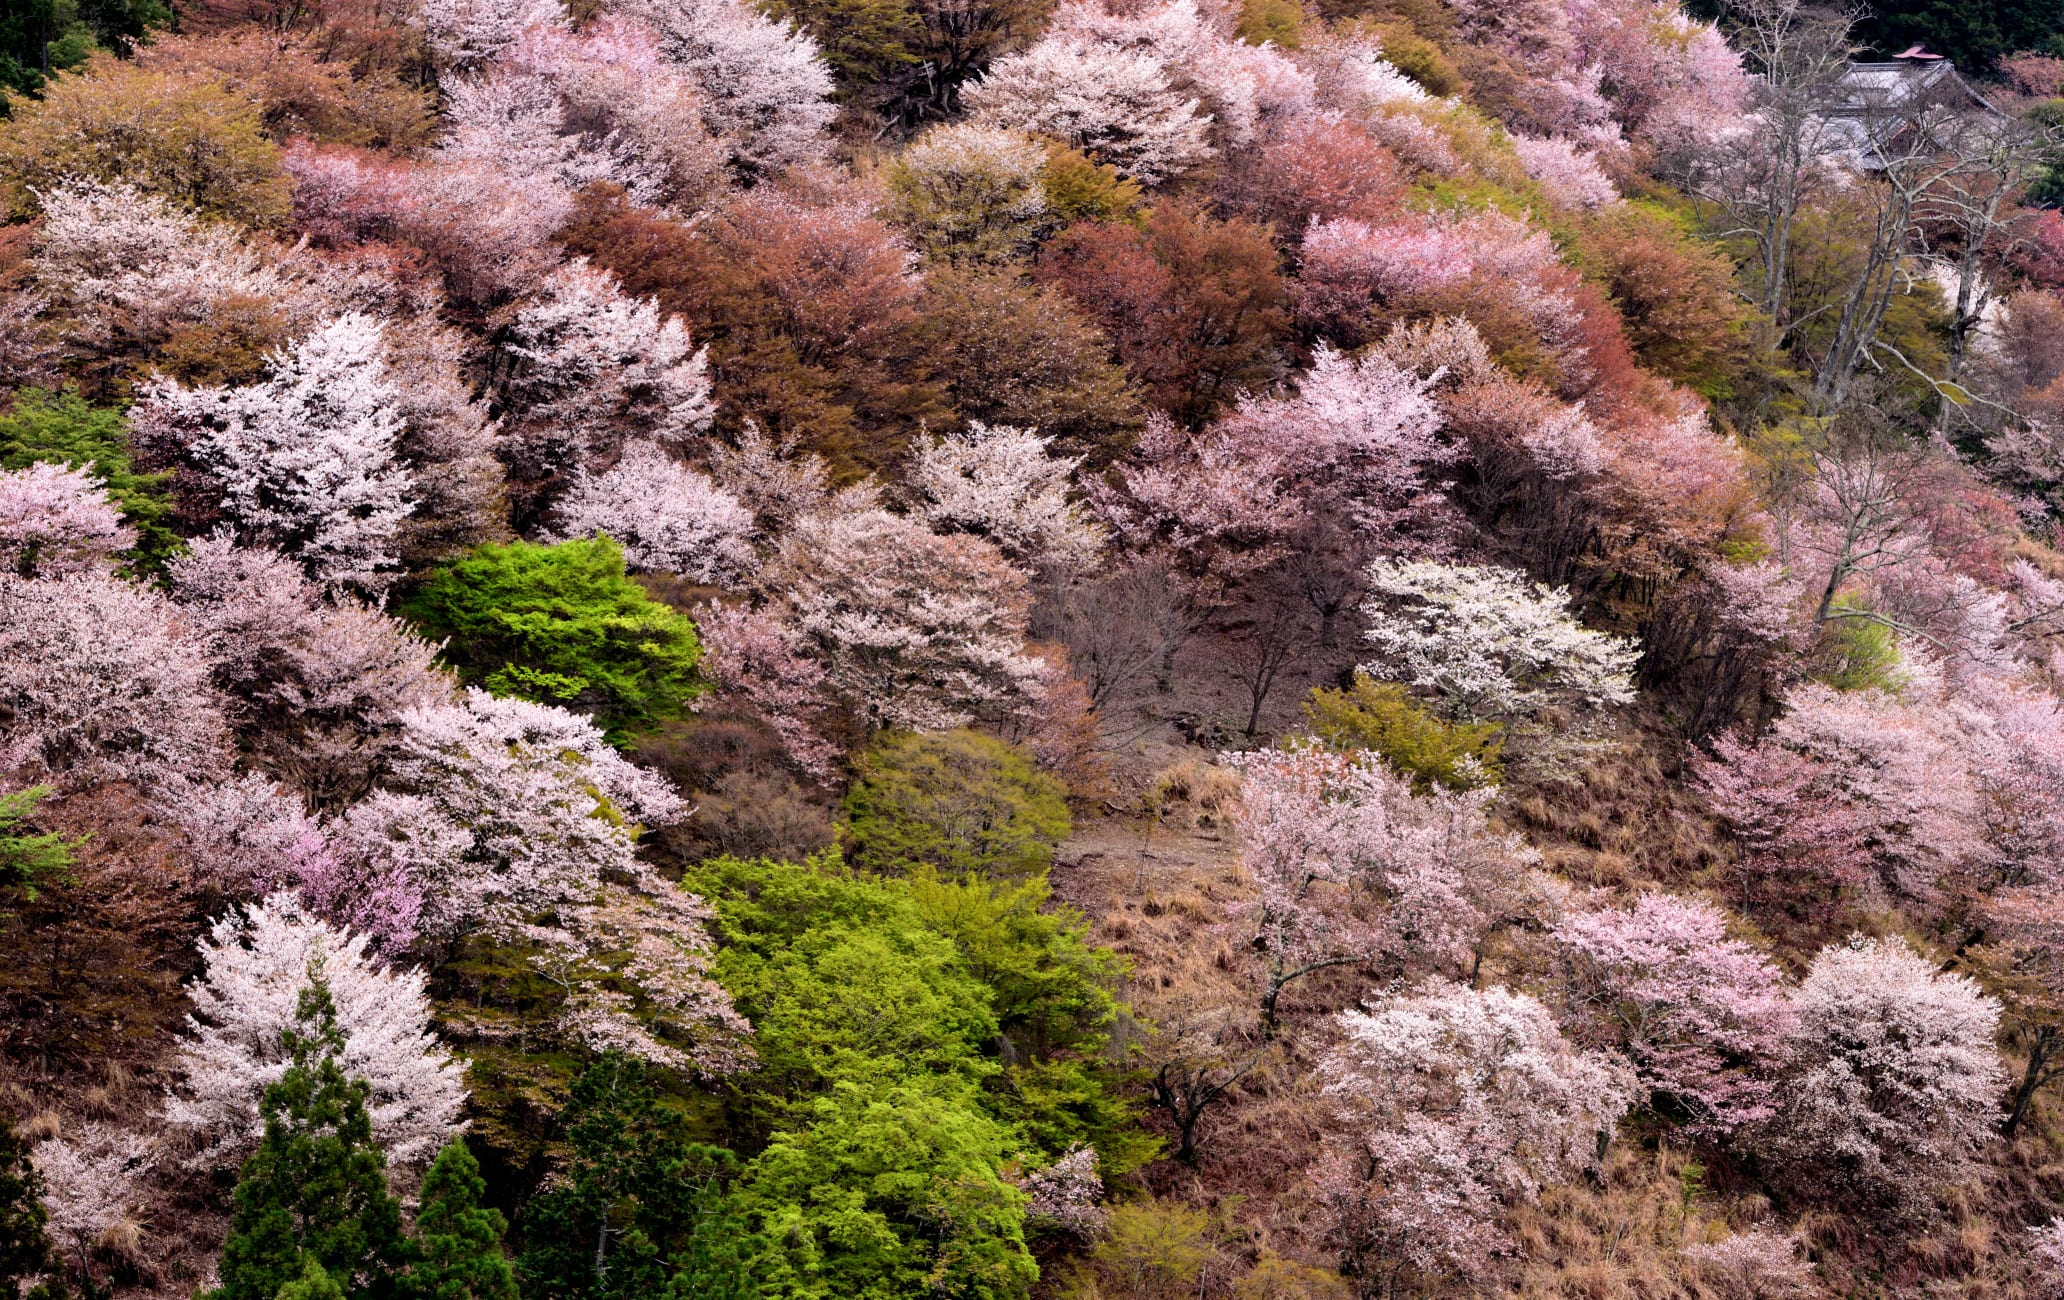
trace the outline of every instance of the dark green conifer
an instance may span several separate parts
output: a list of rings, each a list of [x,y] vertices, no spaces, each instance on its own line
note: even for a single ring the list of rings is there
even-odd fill
[[[501,1248],[507,1222],[498,1210],[480,1205],[485,1186],[477,1162],[462,1142],[454,1141],[441,1150],[424,1181],[417,1223],[418,1235],[417,1260],[411,1268],[405,1289],[411,1300],[517,1300],[518,1295],[513,1268]]]
[[[28,1159],[22,1144],[4,1118],[0,1118],[0,1296],[14,1296],[20,1279],[43,1272],[49,1264],[49,1244],[45,1226],[47,1215],[41,1203],[42,1180]]]

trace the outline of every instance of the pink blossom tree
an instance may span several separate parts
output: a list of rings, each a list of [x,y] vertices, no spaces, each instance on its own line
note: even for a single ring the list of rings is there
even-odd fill
[[[113,555],[135,544],[135,532],[121,523],[119,513],[103,489],[84,468],[39,462],[15,471],[0,471],[0,565],[13,569],[23,577],[56,576],[98,568],[108,563]]]
[[[1572,1179],[1591,1167],[1636,1090],[1626,1070],[1607,1055],[1581,1051],[1564,1039],[1545,1007],[1525,994],[1431,981],[1339,1018],[1344,1038],[1318,1067],[1327,1095],[1336,1105],[1327,1157],[1315,1176],[1344,1253],[1359,1273],[1394,1286],[1404,1278],[1485,1280],[1494,1259],[1515,1249],[1498,1225],[1508,1208],[1535,1200],[1543,1186]]]
[[[707,476],[680,463],[655,443],[639,439],[626,443],[616,464],[597,476],[577,469],[572,485],[556,505],[553,538],[607,536],[622,544],[627,570],[674,573],[704,585],[734,585],[756,565],[750,538],[754,522],[751,511]]]
[[[1586,1019],[1579,1034],[1625,1050],[1650,1095],[1687,1114],[1695,1130],[1722,1135],[1775,1114],[1779,1071],[1788,1059],[1794,1016],[1775,966],[1751,945],[1727,936],[1724,914],[1704,901],[1653,892],[1643,894],[1631,909],[1568,914],[1552,932],[1571,960],[1569,987],[1573,1008]]]
[[[1936,1190],[1964,1178],[1978,1152],[1992,1136],[2005,1079],[1994,1045],[2000,1007],[1967,977],[1945,974],[1901,940],[1858,939],[1821,950],[1794,996],[1796,1068],[1784,1086],[1784,1107],[1759,1144],[1795,1187],[1827,1196],[1883,1204],[1899,1211],[1916,1212]]]
[[[716,685],[716,700],[729,706],[747,708],[773,730],[792,762],[819,779],[828,778],[842,751],[819,730],[819,721],[834,705],[825,684],[825,668],[803,652],[800,634],[767,613],[740,606],[711,604],[698,607],[694,619],[705,650],[698,670]]]
[[[826,683],[868,726],[939,730],[963,726],[979,711],[1016,708],[1039,678],[1039,665],[1026,654],[1026,582],[989,543],[967,536],[940,537],[913,520],[874,508],[806,516],[784,540],[781,556],[786,573],[785,620],[797,633],[804,648],[824,665]]]
[[[812,37],[792,24],[770,18],[742,0],[632,0],[622,8],[657,31],[664,56],[692,79],[703,94],[703,119],[731,151],[733,166],[748,175],[774,174],[819,160],[828,148],[827,129],[835,116],[832,76]]]
[[[920,448],[907,477],[920,498],[919,510],[937,532],[967,532],[985,538],[1022,569],[1034,571],[1046,563],[1078,572],[1096,561],[1104,534],[1070,498],[1071,479],[1082,458],[1052,456],[1049,440],[1028,429],[987,425],[976,420],[967,430]]]
[[[47,1216],[46,1229],[61,1253],[69,1253],[87,1286],[96,1285],[92,1273],[93,1249],[107,1232],[138,1214],[144,1193],[139,1181],[155,1162],[149,1141],[140,1133],[98,1121],[88,1121],[69,1133],[45,1138],[30,1151],[30,1162],[44,1184],[42,1203]]]
[[[226,768],[228,734],[202,645],[169,601],[156,593],[101,574],[86,573],[57,579],[28,580],[0,574],[0,753],[0,768],[25,768],[32,776],[51,775],[70,783],[114,778],[157,783],[174,774],[202,774]]]
[[[1208,138],[1209,119],[1196,98],[1177,91],[1159,60],[1143,51],[1083,39],[1072,33],[1059,33],[996,62],[982,81],[966,86],[962,97],[978,122],[1061,139],[1146,185],[1154,185],[1199,166],[1213,155]]]

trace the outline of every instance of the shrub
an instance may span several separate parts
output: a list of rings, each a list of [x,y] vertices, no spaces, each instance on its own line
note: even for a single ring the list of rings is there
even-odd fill
[[[265,225],[287,216],[291,191],[275,146],[265,136],[259,107],[205,74],[154,70],[98,55],[79,73],[56,78],[40,103],[24,103],[0,132],[0,171],[13,185],[12,205],[18,214],[35,210],[34,192],[74,177],[132,183],[208,215]]]
[[[19,470],[37,462],[60,463],[75,468],[87,467],[120,507],[123,521],[138,533],[135,555],[147,567],[156,568],[184,544],[168,523],[173,509],[164,485],[169,475],[135,473],[125,438],[123,414],[115,409],[88,405],[75,388],[58,393],[28,387],[15,393],[11,412],[0,416],[0,470]]]
[[[1028,755],[1004,742],[969,730],[889,736],[876,743],[846,798],[847,834],[854,863],[869,870],[900,873],[922,863],[951,879],[977,873],[1011,876],[1031,875],[1046,868],[1053,848],[1072,830],[1063,786],[1036,769]]]
[[[592,712],[613,742],[678,714],[703,689],[695,671],[703,651],[690,620],[655,601],[625,574],[621,547],[605,538],[544,545],[528,543],[486,544],[438,572],[402,608],[431,637],[449,639],[442,657],[467,682],[498,693]]]
[[[1399,774],[1409,777],[1421,791],[1435,783],[1454,790],[1497,784],[1501,776],[1502,729],[1493,724],[1451,724],[1438,719],[1412,701],[1401,684],[1381,682],[1357,672],[1352,688],[1341,689],[1315,688],[1303,708],[1314,735],[1329,748],[1342,751],[1365,750],[1379,754]]]

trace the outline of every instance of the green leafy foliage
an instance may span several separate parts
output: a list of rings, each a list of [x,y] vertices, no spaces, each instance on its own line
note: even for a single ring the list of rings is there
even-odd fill
[[[329,991],[316,972],[297,1005],[297,1028],[285,1036],[291,1062],[280,1080],[266,1089],[261,1109],[266,1126],[259,1146],[242,1167],[220,1266],[221,1285],[207,1300],[271,1300],[292,1283],[314,1288],[307,1264],[317,1263],[350,1300],[384,1300],[397,1295],[396,1274],[407,1263],[409,1244],[402,1234],[400,1205],[387,1189],[384,1151],[373,1141],[366,1105],[370,1085],[345,1075],[338,1059],[344,1044]],[[325,1292],[307,1290],[304,1300],[316,1300]]]
[[[846,829],[854,863],[867,870],[889,873],[926,865],[951,878],[976,872],[1019,877],[1045,870],[1055,847],[1071,832],[1065,789],[1057,780],[1039,771],[1020,749],[970,730],[885,735],[869,752],[846,798]]]
[[[1867,617],[1851,597],[1839,597],[1831,608],[1835,617],[1824,626],[1822,643],[1816,655],[1822,663],[1815,675],[1838,690],[1849,691],[1872,689],[1892,691],[1897,688],[1900,657],[1897,634],[1886,623]]]
[[[0,890],[13,890],[25,901],[35,901],[39,885],[68,881],[73,851],[80,843],[55,833],[30,831],[26,826],[39,803],[51,793],[50,786],[38,786],[0,795]]]
[[[417,1216],[418,1257],[410,1268],[405,1289],[414,1300],[518,1300],[515,1274],[501,1247],[507,1223],[498,1210],[480,1204],[486,1187],[477,1162],[462,1141],[447,1144],[432,1163],[421,1188],[421,1208]]]
[[[640,1300],[663,1293],[720,1300],[751,1295],[747,1237],[728,1205],[723,1183],[733,1167],[730,1152],[687,1140],[680,1116],[661,1103],[639,1062],[617,1052],[598,1059],[577,1081],[562,1119],[571,1157],[561,1181],[532,1200],[521,1220],[525,1243],[519,1266],[525,1300]]]
[[[300,1277],[286,1284],[278,1292],[274,1300],[345,1300],[345,1294],[336,1281],[313,1255],[305,1256],[305,1267]]]
[[[702,688],[694,672],[703,652],[691,621],[651,597],[625,574],[621,549],[613,540],[601,538],[546,545],[523,542],[484,545],[434,574],[402,608],[430,637],[447,639],[444,657],[463,679],[497,693],[563,705],[592,713],[614,742],[680,714]]]
[[[137,531],[138,543],[133,554],[139,567],[154,571],[185,545],[171,525],[173,508],[167,486],[170,475],[136,473],[126,441],[124,415],[119,409],[89,405],[75,387],[58,392],[27,387],[13,394],[12,409],[0,415],[0,469],[16,470],[38,462],[61,463],[75,468],[88,466],[119,507],[124,521]]]
[[[1350,689],[1316,688],[1303,707],[1313,735],[1329,748],[1342,751],[1363,750],[1379,753],[1391,767],[1423,789],[1437,784],[1454,790],[1498,783],[1501,773],[1502,730],[1495,724],[1453,724],[1437,718],[1413,701],[1400,684],[1381,682],[1358,672]]]

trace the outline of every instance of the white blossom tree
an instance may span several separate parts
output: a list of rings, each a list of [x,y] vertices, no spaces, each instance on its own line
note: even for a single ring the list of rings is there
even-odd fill
[[[380,588],[391,576],[396,535],[414,507],[409,470],[397,460],[397,440],[404,427],[398,391],[387,373],[383,325],[368,315],[347,312],[269,360],[267,380],[249,387],[185,389],[167,379],[154,381],[130,417],[138,441],[184,459],[216,485],[221,513],[251,541],[269,543],[297,559],[320,583]]]
[[[1029,429],[988,425],[976,420],[965,432],[949,435],[919,449],[908,474],[909,483],[922,497],[920,511],[936,531],[972,533],[989,541],[1021,568],[1034,569],[1048,562],[1069,570],[1082,570],[1096,562],[1105,534],[1068,495],[1080,457],[1053,456],[1050,440]]]
[[[141,1197],[138,1179],[154,1162],[147,1140],[139,1133],[94,1120],[80,1125],[74,1132],[46,1138],[30,1151],[30,1161],[45,1184],[42,1202],[47,1215],[46,1230],[56,1245],[75,1259],[82,1274],[90,1279],[91,1250],[108,1231],[138,1213]]]
[[[466,71],[480,66],[503,54],[527,28],[564,22],[565,14],[558,0],[421,0],[407,11],[424,34],[426,46],[443,68]]]
[[[773,174],[821,159],[828,145],[828,128],[836,114],[831,71],[819,56],[815,40],[794,25],[772,19],[740,0],[629,0],[621,8],[657,30],[663,55],[693,78],[704,96],[703,119],[729,146],[735,165],[749,174]]]
[[[1341,1013],[1343,1040],[1319,1066],[1327,1094],[1338,1105],[1329,1157],[1318,1178],[1347,1255],[1372,1274],[1481,1277],[1493,1257],[1513,1249],[1497,1223],[1507,1208],[1534,1200],[1543,1186],[1569,1180],[1591,1167],[1636,1090],[1629,1073],[1607,1055],[1580,1051],[1564,1039],[1545,1007],[1525,994],[1432,981],[1380,1003],[1373,1011]]]
[[[1174,90],[1160,62],[1149,53],[1063,36],[1052,36],[996,62],[985,79],[967,86],[962,94],[976,121],[1058,139],[1080,148],[1144,184],[1152,185],[1190,170],[1211,158],[1213,151],[1208,139],[1209,116],[1200,112],[1199,101]]]
[[[135,532],[121,523],[119,512],[104,490],[85,469],[41,462],[13,471],[0,470],[0,567],[10,568],[25,577],[54,576],[100,568],[116,553],[135,545]]]
[[[204,774],[227,766],[228,735],[203,648],[171,603],[158,594],[100,573],[37,581],[0,574],[0,769],[25,765],[37,772],[83,782],[106,777],[157,782],[170,774]]]
[[[875,508],[808,516],[787,536],[781,556],[790,577],[786,597],[790,619],[804,646],[825,665],[827,682],[870,726],[938,730],[963,726],[981,709],[1008,711],[1021,704],[1040,677],[1040,664],[1025,653],[1026,581],[990,544],[968,536],[940,537],[915,521]]]
[[[578,259],[551,274],[536,300],[518,313],[509,330],[506,371],[498,387],[511,414],[507,453],[519,472],[538,479],[612,465],[626,439],[639,435],[674,448],[707,429],[714,414],[704,352],[694,347],[681,320],[661,314],[655,301],[624,296],[615,277]]]
[[[425,885],[427,897],[422,925],[425,934],[448,935],[468,925],[503,925],[526,912],[595,897],[607,876],[630,877],[637,873],[634,833],[639,823],[664,824],[684,815],[686,805],[664,779],[631,764],[606,742],[590,719],[557,707],[495,697],[472,688],[461,703],[406,709],[392,769],[396,793],[416,795],[418,802],[382,804],[383,811],[399,819],[381,826],[367,818],[361,834],[425,842],[453,842],[449,832],[428,822],[431,814],[464,835],[465,848]]]
[[[1763,1145],[1800,1189],[1913,1212],[1935,1191],[1965,1176],[1977,1152],[1992,1139],[2006,1078],[1994,1044],[2001,1008],[1967,977],[1942,973],[1901,939],[1856,940],[1822,949],[1795,994],[1797,1069],[1784,1090],[1784,1106]]]
[[[704,474],[679,463],[657,444],[640,439],[627,443],[617,463],[599,476],[577,471],[572,485],[556,506],[557,527],[551,536],[565,538],[608,536],[622,545],[626,567],[633,571],[676,573],[702,584],[732,585],[752,569],[755,557],[750,540],[754,523],[752,512]]]
[[[278,894],[220,919],[198,945],[206,967],[189,989],[196,1005],[174,1063],[183,1080],[166,1098],[166,1121],[203,1142],[204,1158],[216,1164],[232,1163],[255,1144],[264,1129],[259,1107],[265,1090],[285,1073],[290,1061],[281,1036],[294,1027],[298,996],[318,973],[331,991],[344,1044],[339,1063],[348,1075],[365,1079],[371,1087],[368,1110],[373,1132],[398,1175],[421,1170],[459,1129],[466,1095],[460,1068],[428,1028],[431,1009],[422,972],[389,969],[368,956],[366,937],[337,929],[310,915],[292,894]]]
[[[1570,614],[1567,590],[1541,587],[1515,571],[1421,560],[1388,560],[1372,563],[1367,576],[1373,595],[1364,607],[1370,642],[1381,652],[1362,671],[1431,692],[1456,719],[1521,722],[1549,707],[1595,714],[1633,701],[1630,673],[1640,653],[1632,642],[1583,628]]]

